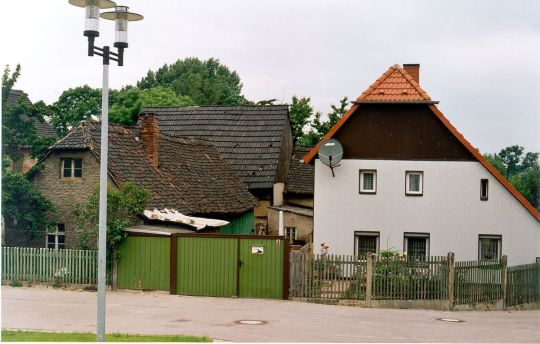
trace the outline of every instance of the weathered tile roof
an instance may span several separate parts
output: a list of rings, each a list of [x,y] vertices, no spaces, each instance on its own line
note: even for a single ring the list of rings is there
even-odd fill
[[[286,187],[285,192],[298,194],[313,195],[314,185],[314,166],[311,164],[304,164],[303,159],[306,154],[308,154],[313,147],[309,146],[295,146],[292,155],[285,187]]]
[[[32,121],[35,126],[37,135],[41,137],[53,137],[57,136],[56,133],[49,123],[45,121],[41,121],[35,118],[32,118]],[[9,94],[7,102],[9,106],[16,104],[19,99],[24,95],[27,96],[23,91],[19,90],[14,90],[12,89]],[[24,121],[27,121],[31,119],[28,116],[23,114],[19,117]],[[24,100],[26,104],[30,105],[32,104],[28,97],[25,97]]]
[[[200,139],[184,138],[161,134],[159,140],[159,164],[157,169],[152,165],[141,145],[137,129],[116,125],[109,125],[109,173],[118,185],[130,181],[149,190],[152,196],[147,208],[154,209],[173,208],[186,215],[231,215],[243,213],[254,208],[256,201],[239,178],[235,175],[226,161],[221,158],[218,151],[208,142]],[[67,136],[53,145],[51,149],[55,150],[66,149],[90,149],[99,159],[101,138],[100,136],[101,124],[96,122],[82,122],[78,127],[73,129]]]
[[[250,189],[271,188],[275,182],[284,132],[287,128],[288,114],[288,105],[274,105],[270,106],[206,106],[143,108],[144,113],[154,113],[158,116],[161,132],[179,136],[201,138],[211,142],[228,162],[239,177]]]

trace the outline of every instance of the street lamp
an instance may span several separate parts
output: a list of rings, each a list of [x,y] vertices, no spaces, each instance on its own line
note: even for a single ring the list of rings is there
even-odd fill
[[[119,66],[123,66],[124,49],[128,47],[127,38],[127,22],[142,20],[144,16],[129,12],[127,6],[118,6],[111,0],[67,0],[72,5],[85,8],[85,29],[83,33],[88,39],[88,56],[98,55],[102,57],[103,65],[102,108],[100,178],[99,219],[98,252],[98,294],[97,317],[97,342],[105,342],[105,314],[106,264],[106,238],[107,216],[107,189],[108,137],[108,96],[109,66],[110,60],[116,61]],[[117,49],[117,53],[110,51],[110,46],[99,47],[95,46],[95,38],[99,36],[99,19],[100,15],[104,19],[115,20],[116,31],[114,45]],[[115,11],[107,12],[100,14],[100,9],[112,8],[115,7]]]

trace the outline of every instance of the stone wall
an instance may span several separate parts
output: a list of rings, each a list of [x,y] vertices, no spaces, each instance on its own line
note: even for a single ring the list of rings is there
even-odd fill
[[[45,167],[31,181],[41,193],[53,203],[57,210],[57,214],[53,215],[56,222],[65,224],[66,239],[66,248],[77,248],[77,227],[73,211],[75,206],[85,202],[94,188],[98,187],[99,183],[99,160],[89,151],[75,151],[66,150],[62,151],[52,151],[43,163]],[[65,158],[83,159],[82,168],[82,178],[61,178],[61,159]],[[108,187],[115,186],[109,177]],[[46,245],[43,240],[43,247]]]

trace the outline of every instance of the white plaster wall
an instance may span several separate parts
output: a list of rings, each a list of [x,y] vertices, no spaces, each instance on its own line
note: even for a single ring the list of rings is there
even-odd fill
[[[315,163],[314,234],[315,253],[322,242],[330,244],[330,252],[336,254],[354,254],[354,231],[380,231],[380,249],[392,248],[403,252],[404,232],[430,232],[430,255],[445,255],[450,251],[455,253],[456,260],[476,260],[478,256],[478,234],[502,235],[502,254],[508,255],[509,265],[532,263],[540,254],[540,224],[479,162],[409,161],[379,160],[342,160],[341,166],[337,167],[333,179],[330,169],[317,159]],[[407,170],[424,171],[423,197],[405,196],[405,174]],[[377,169],[377,191],[375,195],[359,193],[359,169]],[[480,182],[482,178],[489,180],[489,201],[480,201]]]

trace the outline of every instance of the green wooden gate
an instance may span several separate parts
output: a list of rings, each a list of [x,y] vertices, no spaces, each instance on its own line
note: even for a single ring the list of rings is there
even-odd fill
[[[131,233],[122,243],[119,248],[118,271],[117,283],[118,288],[133,289],[140,289],[169,290],[170,282],[170,238],[167,236],[135,236]]]
[[[289,243],[281,237],[272,237],[221,235],[209,235],[174,234],[172,238],[172,256],[171,260],[175,266],[171,266],[171,294],[214,296],[230,297],[232,296],[262,298],[288,298],[288,278],[284,278],[288,273],[288,258],[284,256],[289,249],[285,246]]]
[[[285,241],[278,239],[256,239],[246,238],[244,239],[239,239],[239,260],[240,264],[239,279],[239,297],[266,298],[283,298],[283,272],[284,267],[283,262]]]
[[[218,296],[228,297],[237,295],[237,257],[238,239],[224,238],[179,237],[172,239],[177,241],[176,274],[177,294],[187,295]]]

